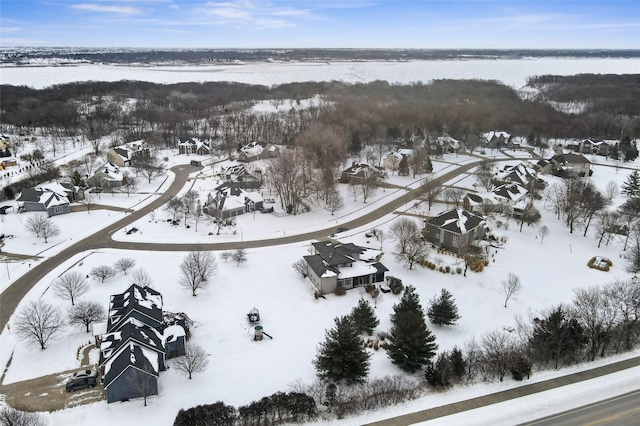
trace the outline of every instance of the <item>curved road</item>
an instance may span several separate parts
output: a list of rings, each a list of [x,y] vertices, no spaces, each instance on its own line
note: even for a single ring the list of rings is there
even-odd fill
[[[136,221],[164,204],[184,187],[190,174],[202,168],[184,164],[171,168],[175,175],[175,179],[167,191],[150,204],[65,249],[59,253],[43,261],[19,278],[0,294],[0,326],[5,327],[18,304],[31,288],[48,274],[52,270],[74,255],[87,251],[105,248],[132,250],[163,251],[189,251],[194,249],[194,244],[184,243],[177,244],[159,243],[142,243],[113,241],[110,236],[116,231]],[[240,248],[251,248],[272,246],[316,239],[322,239],[335,232],[335,226],[321,230],[273,239],[236,242],[214,243],[199,243],[198,248],[204,250],[228,250]],[[363,226],[388,214],[422,194],[423,189],[419,188],[409,191],[377,209],[342,225],[351,228]],[[513,161],[512,157],[498,159],[482,159],[463,165],[434,179],[432,184],[440,185],[470,170],[483,162]]]

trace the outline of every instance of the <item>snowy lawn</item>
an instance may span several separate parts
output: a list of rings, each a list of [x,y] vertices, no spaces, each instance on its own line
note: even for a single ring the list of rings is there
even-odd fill
[[[186,312],[195,322],[193,341],[206,349],[211,361],[208,369],[190,381],[170,369],[160,375],[161,395],[153,398],[143,414],[150,424],[171,425],[178,409],[222,400],[237,407],[278,391],[285,391],[296,379],[308,384],[316,378],[311,362],[327,328],[332,327],[334,317],[348,314],[360,297],[369,297],[360,289],[351,290],[343,297],[328,295],[326,300],[314,299],[312,287],[291,269],[291,264],[307,254],[310,241],[276,247],[247,250],[248,261],[241,265],[223,261],[217,252],[219,269],[208,289],[193,297],[178,286],[179,264],[187,253],[144,252],[105,250],[82,254],[70,259],[37,284],[20,305],[40,297],[66,310],[70,304],[53,296],[48,288],[52,281],[69,268],[86,275],[93,267],[104,264],[113,265],[120,257],[131,257],[152,276],[155,288],[163,294],[165,310]],[[393,241],[383,240],[383,263],[390,269],[389,273],[416,287],[424,308],[442,287],[451,291],[458,305],[461,318],[456,326],[444,327],[431,326],[441,350],[447,350],[489,330],[513,328],[515,314],[527,319],[556,304],[570,302],[575,288],[604,283],[627,277],[620,257],[621,243],[617,241],[597,249],[594,239],[579,232],[573,234],[539,201],[538,206],[550,231],[543,244],[536,238],[537,228],[524,226],[523,231],[512,220],[508,229],[493,227],[496,233],[509,239],[504,249],[492,249],[490,264],[482,273],[448,274],[422,269],[408,270],[393,260]],[[44,352],[27,348],[6,331],[2,332],[0,359],[4,365],[13,352],[13,360],[4,381],[9,383],[78,367],[77,348],[91,337],[78,328],[71,328]],[[239,216],[238,224],[245,239],[263,238],[265,231],[301,232],[307,229],[325,227],[334,220],[329,213],[317,207],[313,212],[287,218],[256,214]],[[78,423],[91,420],[95,425],[105,425],[141,414],[142,402],[108,404],[104,402],[51,414],[52,424]],[[151,223],[145,217],[141,235],[131,234],[145,241],[194,241],[194,229]],[[129,285],[127,276],[120,274],[104,283],[91,282],[91,292],[83,298],[107,304],[111,294],[122,292]],[[386,230],[395,217],[390,215],[362,229],[354,229],[339,235],[341,240],[379,249],[380,243],[363,235],[374,226]],[[251,329],[246,320],[246,313],[254,306],[260,310],[265,330],[275,338],[253,343]],[[382,351],[372,351],[371,377],[400,373]],[[523,288],[505,307],[500,283],[511,272],[521,277]],[[381,322],[377,332],[390,329],[389,316],[398,297],[386,293],[375,310]],[[596,167],[593,179],[601,189],[609,180],[624,181],[628,173],[610,173],[606,167]],[[613,259],[613,266],[608,273],[588,268],[587,261],[595,255]],[[453,390],[446,395],[465,395],[513,385],[509,382]],[[345,196],[345,214],[357,208],[375,208],[374,200],[365,204]],[[441,398],[431,395],[406,407],[422,409]],[[432,253],[432,259],[456,263],[456,258]],[[203,193],[205,180],[196,180],[193,186]],[[437,204],[430,214],[436,214],[443,207]],[[361,423],[361,419],[350,419],[345,424]],[[379,417],[394,415],[394,408]],[[392,196],[380,191],[376,197]],[[424,212],[424,205],[411,210]],[[75,217],[89,218],[94,212]],[[399,183],[400,176],[389,179]]]

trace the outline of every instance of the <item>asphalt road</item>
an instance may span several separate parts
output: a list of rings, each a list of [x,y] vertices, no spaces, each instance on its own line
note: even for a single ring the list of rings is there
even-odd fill
[[[150,204],[65,249],[61,252],[39,263],[17,280],[0,294],[0,327],[5,327],[18,304],[31,288],[55,268],[71,257],[82,252],[106,248],[130,250],[163,251],[192,251],[196,246],[191,243],[172,244],[164,243],[144,243],[113,241],[110,236],[116,231],[127,226],[163,205],[183,188],[190,174],[202,168],[185,164],[171,168],[175,175],[175,179],[167,191]],[[198,243],[197,248],[201,250],[230,250],[240,248],[251,248],[273,246],[317,239],[324,239],[335,232],[337,227],[333,226],[322,230],[272,239],[237,242],[215,243]],[[398,208],[416,199],[422,194],[422,189],[411,190],[377,209],[349,222],[340,225],[349,228],[360,227],[391,213]],[[440,185],[472,169],[483,161],[507,161],[513,159],[499,159],[495,160],[479,160],[463,165],[433,180],[435,185]]]
[[[640,366],[640,356],[582,371],[576,373],[526,385],[462,401],[411,413],[371,423],[366,426],[407,426],[498,403],[502,403],[518,398],[600,377],[623,370]],[[550,423],[527,423],[527,425],[567,425],[576,426],[599,425],[604,423],[589,423],[594,421],[598,421],[615,420],[618,415],[632,415],[636,419],[640,411],[635,410],[638,406],[638,395],[636,394],[636,403],[629,408],[623,402],[618,409],[613,408],[612,413],[607,418],[604,410],[605,417],[585,417],[589,421],[581,423],[575,420],[567,419],[567,423],[561,423],[562,420],[555,421],[555,416],[548,418]],[[640,425],[639,421],[629,423],[605,423],[608,425]],[[591,404],[595,407],[599,404]]]
[[[556,415],[550,416],[531,422],[525,423],[519,426],[594,426],[598,425],[617,426],[623,426],[640,425],[640,389],[626,394],[564,412]]]

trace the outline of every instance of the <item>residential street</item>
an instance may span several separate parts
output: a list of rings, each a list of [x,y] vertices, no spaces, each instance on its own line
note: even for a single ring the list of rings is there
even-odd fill
[[[183,189],[190,175],[202,168],[182,164],[171,169],[175,175],[175,179],[167,191],[150,204],[63,250],[58,254],[44,260],[35,266],[0,294],[0,316],[1,326],[5,327],[18,304],[34,285],[44,278],[48,273],[73,256],[83,252],[106,248],[129,250],[164,251],[193,251],[193,244],[141,243],[115,241],[110,238],[113,233],[133,223],[164,204]],[[640,365],[640,357],[566,376],[464,401],[406,415],[374,423],[376,425],[407,425],[475,408],[500,402],[578,382]],[[8,396],[8,400],[18,404],[17,398],[23,399],[28,396],[30,409],[53,410],[67,407],[73,402],[59,387],[59,382],[65,378],[60,374],[45,377],[0,387],[1,392]],[[272,239],[251,241],[198,244],[201,250],[230,250],[240,248],[251,248],[273,246],[311,240],[324,239],[335,232],[336,227],[332,226],[322,230]],[[352,229],[364,226],[394,212],[412,201],[419,199],[423,192],[421,188],[407,190],[405,194],[373,211],[348,222],[341,222],[339,225]],[[453,170],[434,179],[434,185],[442,185],[471,170],[483,161],[491,162],[512,161],[512,158],[490,159],[479,159],[468,164],[460,165]],[[49,395],[48,397],[32,406],[30,401],[37,395]],[[55,389],[58,385],[55,396],[49,389]],[[93,396],[87,402],[94,402]],[[103,397],[96,394],[95,398]]]
[[[127,226],[163,205],[183,188],[190,174],[202,168],[184,164],[171,168],[176,177],[168,190],[152,203],[65,249],[60,253],[49,258],[40,263],[17,280],[0,294],[0,325],[5,327],[18,304],[31,288],[52,270],[71,257],[82,252],[105,248],[129,250],[164,251],[188,251],[193,250],[193,244],[185,243],[180,244],[134,243],[111,240],[111,235],[116,231]],[[324,239],[335,232],[334,226],[322,230],[272,239],[236,242],[198,244],[201,250],[230,250],[240,248],[251,248],[273,246],[317,239]],[[418,198],[422,192],[419,188],[413,190],[369,213],[341,225],[351,229],[365,225],[395,211],[399,207]],[[433,180],[435,185],[442,185],[448,181],[472,169],[479,164],[482,160],[463,165]],[[512,159],[503,159],[483,161],[507,161]]]

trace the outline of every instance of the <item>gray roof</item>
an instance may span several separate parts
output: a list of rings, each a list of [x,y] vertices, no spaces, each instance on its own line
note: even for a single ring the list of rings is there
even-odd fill
[[[485,220],[483,216],[470,212],[460,207],[442,213],[437,216],[432,218],[427,221],[427,225],[436,227],[458,234],[465,234],[470,231],[485,223]]]

